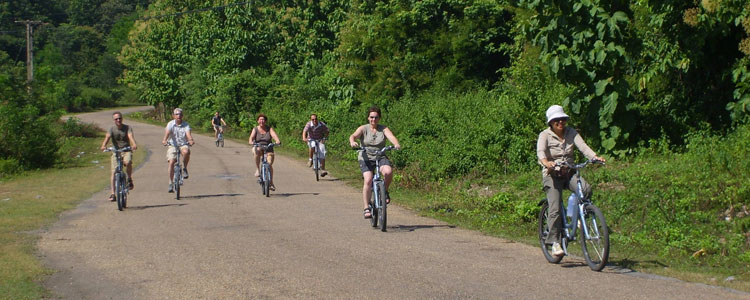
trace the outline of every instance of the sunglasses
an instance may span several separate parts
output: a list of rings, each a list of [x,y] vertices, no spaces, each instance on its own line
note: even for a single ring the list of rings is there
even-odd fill
[[[114,118],[114,120],[122,120],[122,118]]]
[[[377,116],[370,116],[368,118],[374,119],[378,119],[381,117]]]
[[[569,120],[566,118],[561,118],[559,119],[553,119],[551,122],[553,123],[566,122]]]
[[[175,113],[174,115],[180,116],[184,115],[181,113]]]

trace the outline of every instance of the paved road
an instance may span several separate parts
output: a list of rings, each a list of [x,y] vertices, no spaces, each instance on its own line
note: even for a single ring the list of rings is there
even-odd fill
[[[108,191],[102,191],[67,213],[43,235],[38,244],[39,251],[47,266],[58,271],[45,282],[56,298],[75,299],[375,299],[550,299],[561,295],[568,299],[749,299],[750,294],[710,286],[629,274],[611,269],[592,273],[582,260],[566,259],[563,265],[548,265],[537,248],[450,227],[439,221],[417,216],[394,205],[389,210],[389,232],[382,233],[371,228],[361,215],[359,191],[329,177],[318,183],[302,161],[279,157],[275,163],[277,191],[269,198],[263,197],[252,174],[250,149],[247,145],[226,141],[226,148],[216,149],[211,137],[197,136],[189,169],[191,175],[183,188],[184,200],[178,201],[167,190],[165,148],[160,145],[164,127],[128,122],[133,125],[140,150],[149,152],[147,160],[134,174],[136,187],[129,197],[129,209],[118,212],[115,204],[107,201]],[[81,120],[96,122],[106,129],[111,123],[111,112],[81,114]]]

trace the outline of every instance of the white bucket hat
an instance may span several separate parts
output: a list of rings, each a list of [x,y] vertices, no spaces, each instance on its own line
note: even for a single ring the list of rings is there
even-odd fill
[[[564,113],[563,108],[559,105],[551,105],[546,112],[547,122],[548,126],[550,122],[555,119],[566,118],[571,118],[566,114]]]

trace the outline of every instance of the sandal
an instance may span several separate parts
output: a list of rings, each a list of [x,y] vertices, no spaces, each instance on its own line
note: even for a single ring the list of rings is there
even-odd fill
[[[365,219],[369,219],[372,218],[372,214],[370,208],[368,207],[369,208],[365,208],[363,212],[363,215]]]
[[[128,184],[128,188],[129,190],[133,190],[134,188],[134,184],[132,178],[131,178],[127,181],[129,182]]]
[[[389,192],[387,191],[385,192],[386,196],[386,204],[390,204],[391,199],[389,195]]]
[[[112,202],[116,201],[115,196],[115,194],[111,194],[109,197],[109,201],[113,201]]]
[[[276,190],[275,185],[271,184],[269,187],[269,190],[274,191]]]

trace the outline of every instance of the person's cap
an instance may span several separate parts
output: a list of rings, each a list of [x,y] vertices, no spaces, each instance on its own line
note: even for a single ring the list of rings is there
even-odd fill
[[[552,105],[547,109],[546,114],[547,120],[547,124],[549,124],[552,120],[556,119],[565,118],[569,119],[568,115],[564,113],[563,108],[559,105]]]

